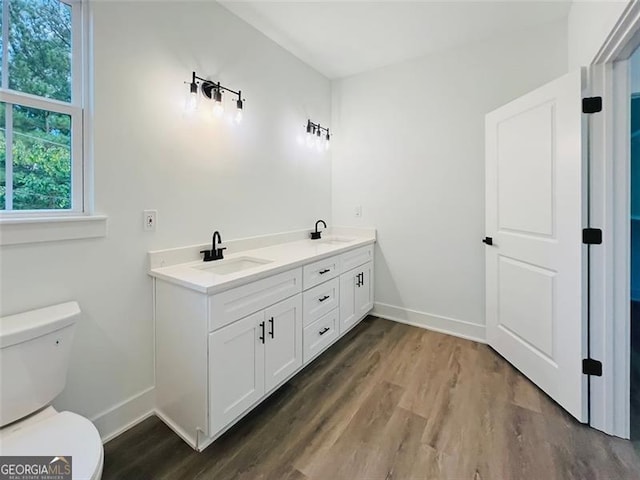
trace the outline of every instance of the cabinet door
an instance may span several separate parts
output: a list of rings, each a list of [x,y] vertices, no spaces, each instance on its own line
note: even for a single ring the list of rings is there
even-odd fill
[[[217,331],[209,335],[209,372],[210,434],[213,435],[240,415],[262,397],[265,391],[264,362],[265,343],[261,338],[266,331],[264,312],[258,312]]]
[[[351,328],[367,314],[373,306],[373,264],[371,262],[344,273],[340,278],[340,333],[341,335]]]
[[[283,301],[265,310],[266,332],[265,357],[265,391],[268,392],[282,382],[299,368],[302,364],[302,298],[300,294]]]
[[[341,335],[348,330],[355,324],[357,311],[355,302],[356,300],[355,292],[356,290],[357,276],[360,272],[360,270],[353,269],[345,273],[340,276],[340,333]]]
[[[355,302],[357,313],[356,315],[358,319],[363,318],[373,307],[373,264],[370,262],[356,269],[360,275],[360,281],[356,283],[355,295],[356,297]]]

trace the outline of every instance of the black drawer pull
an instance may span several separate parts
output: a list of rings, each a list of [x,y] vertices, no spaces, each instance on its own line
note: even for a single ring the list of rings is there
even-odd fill
[[[325,269],[320,271],[319,272],[320,275],[327,273],[331,271],[330,269]]]
[[[330,329],[329,327],[325,327],[324,329],[319,332],[319,335],[323,335],[329,331]]]
[[[261,333],[260,337],[259,338],[262,342],[264,345],[265,341],[265,323],[264,321],[260,323]]]
[[[269,320],[270,326],[270,330],[269,335],[272,337],[270,338],[274,338],[274,317],[271,317]]]
[[[324,296],[323,297],[318,299],[320,301],[318,302],[323,302],[331,297],[327,295],[326,295]]]

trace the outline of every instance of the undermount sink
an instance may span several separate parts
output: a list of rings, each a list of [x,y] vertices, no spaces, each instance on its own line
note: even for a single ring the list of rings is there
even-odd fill
[[[341,237],[327,237],[329,238],[318,240],[317,242],[319,243],[333,245],[342,245],[346,243],[352,242],[354,240],[353,238]]]
[[[250,257],[238,257],[240,258],[235,258],[210,262],[195,266],[194,268],[215,274],[222,275],[226,275],[261,266],[272,262],[272,260],[261,259]]]

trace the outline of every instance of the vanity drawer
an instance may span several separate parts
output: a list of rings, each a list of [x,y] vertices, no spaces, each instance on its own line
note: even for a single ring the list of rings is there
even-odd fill
[[[373,245],[368,245],[345,253],[340,256],[341,262],[341,271],[345,272],[373,260],[374,253],[373,249]]]
[[[285,272],[232,289],[209,296],[208,303],[209,331],[213,331],[296,294],[302,291],[302,269],[299,268]]]
[[[335,309],[312,324],[303,329],[303,361],[305,364],[315,357],[330,345],[338,337],[338,328],[339,324],[338,317],[338,309]]]
[[[335,256],[304,266],[303,269],[303,284],[305,290],[324,282],[339,275],[340,271],[340,256]]]
[[[303,326],[309,325],[333,309],[338,307],[339,303],[339,278],[335,278],[303,292]]]

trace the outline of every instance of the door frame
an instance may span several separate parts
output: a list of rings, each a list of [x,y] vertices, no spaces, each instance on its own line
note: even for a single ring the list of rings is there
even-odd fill
[[[630,2],[591,63],[588,76],[589,94],[603,97],[603,109],[601,113],[589,116],[588,144],[590,177],[589,188],[590,226],[603,229],[603,244],[590,247],[590,357],[603,362],[603,376],[590,378],[590,425],[609,434],[625,438],[630,436],[630,185],[630,92],[628,59],[640,44],[640,2]]]

